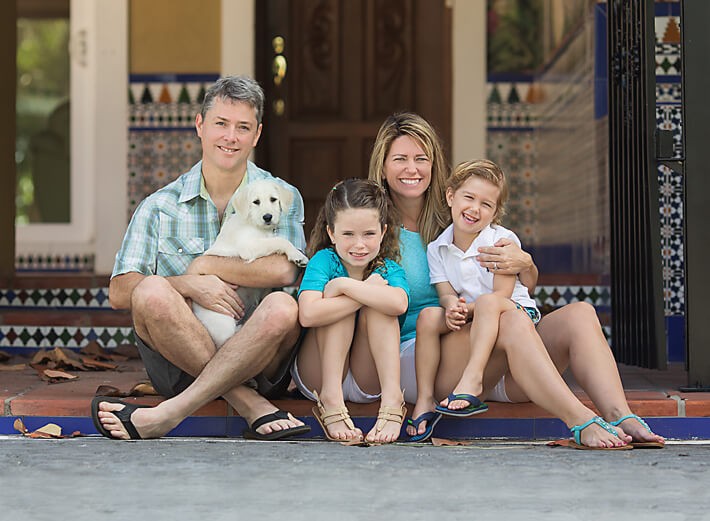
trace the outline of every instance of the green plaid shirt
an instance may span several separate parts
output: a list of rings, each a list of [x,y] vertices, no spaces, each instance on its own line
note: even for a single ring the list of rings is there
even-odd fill
[[[211,246],[220,231],[220,220],[217,209],[204,188],[200,161],[189,171],[171,183],[153,193],[140,203],[131,219],[120,249],[117,254],[112,277],[134,271],[146,275],[175,276],[182,275],[193,259],[199,256]],[[293,194],[293,204],[275,233],[293,243],[299,249],[305,252],[306,244],[303,227],[304,221],[304,205],[301,195],[295,187],[279,179]],[[243,184],[260,179],[274,177],[268,172],[261,169],[249,160]],[[230,215],[236,212],[230,200],[225,213]]]

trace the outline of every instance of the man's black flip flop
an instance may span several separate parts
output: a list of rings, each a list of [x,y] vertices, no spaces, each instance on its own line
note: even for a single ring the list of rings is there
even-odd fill
[[[91,413],[94,425],[97,431],[105,437],[110,439],[124,441],[117,438],[113,437],[109,431],[102,425],[98,416],[100,402],[105,402],[116,403],[124,405],[123,409],[119,411],[111,411],[121,422],[132,440],[137,439],[142,439],[140,435],[137,431],[130,418],[132,414],[136,409],[150,407],[143,405],[136,405],[127,403],[115,397],[99,396],[95,396],[91,403]]]
[[[278,409],[276,412],[265,415],[255,420],[252,425],[243,431],[243,438],[250,439],[268,441],[278,440],[288,437],[306,433],[312,429],[307,425],[298,426],[283,430],[276,431],[266,434],[259,433],[256,429],[265,424],[278,420],[287,420],[290,418],[288,413]]]

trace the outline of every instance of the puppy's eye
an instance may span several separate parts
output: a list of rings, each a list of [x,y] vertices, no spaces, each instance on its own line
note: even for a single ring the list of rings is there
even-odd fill
[[[253,204],[258,205],[260,205],[260,201],[261,200],[257,199],[253,201]]]
[[[270,202],[275,203],[273,202],[277,202],[277,198],[273,197],[271,197],[270,200]]]

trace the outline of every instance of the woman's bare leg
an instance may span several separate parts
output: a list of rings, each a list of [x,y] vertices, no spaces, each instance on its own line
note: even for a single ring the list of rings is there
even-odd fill
[[[633,413],[626,400],[623,387],[615,360],[603,333],[594,308],[588,303],[579,302],[567,305],[543,317],[538,327],[538,332],[553,362],[561,373],[569,366],[575,379],[588,395],[602,415],[608,421],[615,421],[622,417]],[[636,441],[664,441],[662,437],[650,432],[637,421],[628,419],[619,426]]]
[[[506,384],[512,387],[518,386],[530,400],[561,419],[569,427],[582,424],[594,417],[595,413],[581,403],[574,395],[563,380],[549,356],[532,323],[527,316],[516,311],[507,311],[501,315],[500,329],[496,346],[496,350],[504,351],[511,377],[506,379]],[[631,439],[618,438],[595,424],[581,432],[582,444],[593,447],[610,447],[623,444]],[[442,356],[439,375],[461,373],[461,355],[456,353],[455,337],[453,333],[442,339]],[[502,367],[500,356],[494,356],[491,361],[494,372],[499,373]],[[487,379],[484,374],[484,389]]]

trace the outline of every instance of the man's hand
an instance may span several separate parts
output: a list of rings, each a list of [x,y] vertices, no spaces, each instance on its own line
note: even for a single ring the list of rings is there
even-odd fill
[[[237,285],[224,282],[220,278],[215,275],[198,275],[190,278],[190,284],[189,297],[195,302],[203,307],[232,317],[239,321],[244,315],[244,305],[237,292]]]
[[[464,297],[459,297],[457,301],[445,309],[445,321],[448,328],[452,331],[459,331],[464,324],[465,326],[468,311]]]
[[[524,251],[513,241],[509,239],[503,238],[497,241],[494,246],[482,247],[478,248],[479,254],[477,258],[480,265],[494,273],[498,273],[508,275],[516,275],[533,267],[532,257]]]

